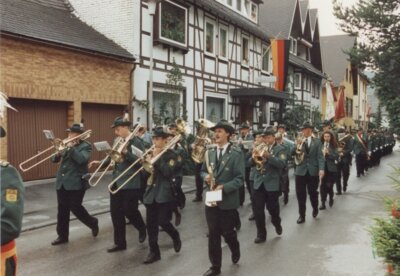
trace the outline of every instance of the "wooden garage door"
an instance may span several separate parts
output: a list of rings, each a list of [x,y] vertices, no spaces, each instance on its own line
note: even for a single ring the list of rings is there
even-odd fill
[[[100,141],[107,141],[111,144],[115,136],[114,135],[113,129],[110,128],[114,119],[119,116],[123,115],[124,106],[117,105],[95,104],[90,104],[86,103],[82,105],[82,117],[84,120],[85,128],[93,130],[92,134],[89,140],[92,143]],[[92,159],[95,160],[99,160],[105,157],[105,153],[98,153],[93,146]]]
[[[11,99],[10,103],[19,111],[17,112],[8,112],[8,158],[11,164],[18,168],[20,163],[39,152],[51,146],[51,144],[45,137],[42,131],[44,129],[49,129],[53,131],[55,136],[62,139],[66,138],[67,118],[67,103],[63,102],[16,99]],[[50,178],[55,177],[58,166],[58,164],[54,164],[50,161],[47,161],[27,172],[21,174],[25,181],[30,180]]]

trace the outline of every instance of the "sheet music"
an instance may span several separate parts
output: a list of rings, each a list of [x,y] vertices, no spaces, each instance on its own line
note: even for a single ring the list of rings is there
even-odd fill
[[[111,147],[107,141],[102,141],[98,142],[95,142],[94,145],[97,151],[106,151],[111,150]]]
[[[144,157],[143,156],[143,151],[133,145],[131,145],[131,147],[133,154],[140,158]]]
[[[54,140],[55,138],[53,133],[52,130],[43,130],[44,136],[45,134],[46,139],[50,140]]]
[[[217,190],[215,191],[210,191],[206,192],[206,195],[205,204],[210,207],[213,205],[211,204],[217,202],[222,201],[222,190]]]

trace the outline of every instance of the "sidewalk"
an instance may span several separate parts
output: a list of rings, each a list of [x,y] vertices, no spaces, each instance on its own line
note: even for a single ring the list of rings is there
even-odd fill
[[[45,180],[25,183],[26,188],[25,199],[24,213],[22,231],[27,231],[55,224],[57,216],[57,197],[55,187],[55,179]],[[111,181],[111,175],[106,175],[100,182],[98,185],[87,190],[84,199],[83,204],[90,214],[95,215],[101,214],[109,212],[109,194],[107,186]],[[183,189],[184,193],[189,193],[195,191],[195,183],[194,176],[184,176],[183,183]],[[76,219],[72,214],[71,215],[71,219]],[[191,200],[190,196],[187,200]]]

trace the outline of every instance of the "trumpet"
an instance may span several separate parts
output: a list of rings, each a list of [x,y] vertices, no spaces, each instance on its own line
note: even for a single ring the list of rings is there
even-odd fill
[[[269,151],[269,146],[265,143],[261,143],[255,147],[252,154],[252,158],[256,164],[256,168],[257,170],[262,172],[263,170],[264,157],[263,156],[266,151]]]
[[[119,137],[116,139],[112,149],[107,152],[107,155],[102,161],[98,167],[88,180],[90,186],[94,187],[98,184],[105,174],[109,169],[111,167],[115,165],[115,163],[122,163],[124,160],[124,156],[122,153],[131,139],[138,134],[139,130],[142,127],[139,123],[132,132],[125,138],[125,142],[123,142],[123,138]],[[108,160],[110,158],[110,162],[95,182],[93,184],[93,181],[95,177],[99,171]]]
[[[42,151],[21,163],[19,164],[19,168],[24,172],[28,171],[37,166],[52,158],[52,157],[62,153],[68,148],[69,148],[69,144],[75,144],[80,140],[85,140],[89,138],[91,136],[92,130],[88,130],[83,133],[82,133],[77,136],[69,138],[62,140],[58,138],[53,139],[52,142],[52,146]],[[36,158],[42,158],[41,160],[37,162],[26,168],[24,166],[29,163]],[[47,153],[55,148],[55,152],[49,155]],[[47,155],[46,158],[42,156]]]
[[[329,142],[324,142],[324,145],[322,151],[325,158],[328,153],[329,155]]]
[[[134,162],[127,168],[116,178],[107,186],[111,194],[115,194],[125,186],[130,181],[138,174],[144,169],[151,174],[154,172],[154,164],[167,150],[171,149],[179,142],[181,138],[180,133],[171,139],[161,151],[156,156],[152,157],[152,155],[155,149],[154,145],[144,152],[141,158],[139,158]],[[114,190],[114,184],[126,174],[131,169],[137,165],[140,161],[143,165],[124,182],[118,187]]]
[[[294,160],[296,165],[300,165],[304,160],[304,156],[303,145],[305,143],[306,139],[303,135],[304,134],[300,133],[299,134],[297,138],[297,145],[296,152]]]

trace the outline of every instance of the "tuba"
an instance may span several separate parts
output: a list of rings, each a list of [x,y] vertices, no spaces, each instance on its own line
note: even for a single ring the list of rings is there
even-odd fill
[[[203,163],[205,154],[207,149],[207,145],[211,144],[211,140],[208,137],[209,132],[209,128],[212,128],[215,124],[205,119],[199,119],[199,127],[192,152],[191,156],[194,162],[198,164],[199,164]]]
[[[184,135],[189,135],[187,134],[191,133],[191,129],[187,124],[182,118],[179,118],[175,120],[175,123],[177,127],[177,133],[183,136]]]
[[[306,138],[304,138],[304,136],[302,132],[300,132],[296,140],[297,141],[297,145],[294,160],[296,165],[300,165],[304,160],[304,156],[303,145],[306,140]]]

